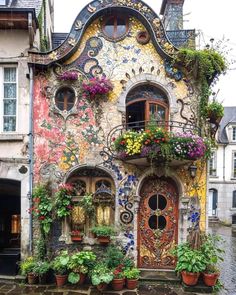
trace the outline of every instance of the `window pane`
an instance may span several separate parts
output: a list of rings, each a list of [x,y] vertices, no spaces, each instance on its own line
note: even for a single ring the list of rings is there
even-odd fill
[[[15,115],[16,113],[16,100],[4,100],[4,115]]]
[[[126,19],[121,18],[117,18],[117,29],[115,37],[118,38],[125,34],[126,32]]]
[[[231,139],[236,140],[236,127],[233,127],[233,138]]]
[[[114,17],[110,18],[105,24],[104,29],[105,33],[109,38],[113,38],[114,34]]]
[[[6,131],[15,131],[16,129],[16,117],[12,117],[14,116],[10,117],[4,117],[4,126],[3,130]]]
[[[6,84],[5,82],[4,87],[4,98],[16,98],[16,84],[14,83],[8,83]]]
[[[161,121],[165,120],[165,108],[161,106],[158,106],[158,120],[162,120]]]
[[[16,68],[4,68],[4,82],[16,82]]]
[[[235,208],[236,208],[236,191],[233,191],[233,196],[232,207]]]

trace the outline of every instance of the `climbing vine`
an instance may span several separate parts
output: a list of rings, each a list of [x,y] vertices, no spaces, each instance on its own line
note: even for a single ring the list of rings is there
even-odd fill
[[[218,52],[213,49],[195,50],[183,48],[179,50],[174,59],[174,63],[176,63],[181,66],[185,67],[189,74],[193,75],[197,82],[200,92],[200,106],[199,113],[200,117],[206,118],[207,112],[207,107],[208,99],[211,93],[211,85],[220,75],[226,71],[227,67],[227,62],[224,56],[223,56]]]

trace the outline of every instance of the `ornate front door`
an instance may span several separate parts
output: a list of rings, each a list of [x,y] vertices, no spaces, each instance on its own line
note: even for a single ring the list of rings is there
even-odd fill
[[[138,261],[139,268],[160,269],[173,269],[175,266],[175,260],[170,251],[177,242],[178,226],[178,204],[177,189],[173,181],[168,178],[159,178],[155,176],[147,178],[142,187],[138,221],[138,250],[139,254]]]

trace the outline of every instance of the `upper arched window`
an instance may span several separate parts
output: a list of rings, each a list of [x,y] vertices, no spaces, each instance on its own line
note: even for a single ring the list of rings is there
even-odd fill
[[[106,17],[103,22],[102,25],[102,30],[104,35],[109,39],[114,40],[118,40],[124,37],[128,31],[129,29],[129,20],[127,16],[117,15],[111,15],[113,16]]]
[[[73,107],[75,103],[75,94],[74,90],[68,87],[63,87],[59,89],[58,89],[55,96],[55,103],[57,107],[60,111],[70,111]]]
[[[154,120],[163,122],[168,120],[169,113],[168,100],[167,96],[162,89],[152,85],[148,85],[144,84],[146,85],[141,85],[136,87],[129,92],[126,99],[126,107],[127,123],[130,123],[144,121],[150,121]]]

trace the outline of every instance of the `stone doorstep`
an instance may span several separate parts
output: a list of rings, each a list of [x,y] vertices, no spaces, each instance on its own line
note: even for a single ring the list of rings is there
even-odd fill
[[[140,281],[148,281],[153,282],[151,281],[158,282],[166,282],[170,284],[173,284],[180,283],[180,279],[176,274],[174,270],[165,270],[161,271],[159,270],[155,271],[147,269],[141,269],[141,274]]]

